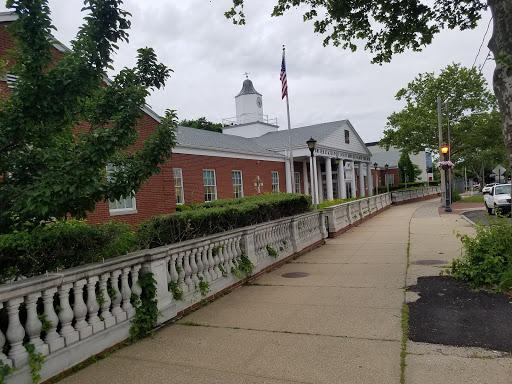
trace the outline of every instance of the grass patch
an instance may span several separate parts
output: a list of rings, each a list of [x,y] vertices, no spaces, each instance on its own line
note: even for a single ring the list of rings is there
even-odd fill
[[[406,350],[407,340],[408,324],[409,310],[408,305],[404,303],[402,307],[402,316],[401,325],[402,329],[401,350],[400,375],[400,383],[405,384],[405,373],[406,361],[405,361],[407,353]]]
[[[476,195],[478,196],[473,196],[461,199],[460,202],[463,203],[468,203],[479,202],[484,203],[484,196],[482,195]]]

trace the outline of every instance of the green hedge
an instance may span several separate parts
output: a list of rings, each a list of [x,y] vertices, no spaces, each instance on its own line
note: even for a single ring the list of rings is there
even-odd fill
[[[36,227],[31,230],[26,230],[0,235],[0,283],[22,276],[29,277],[35,275],[90,263],[124,254],[132,250],[136,242],[135,233],[126,225],[114,222],[102,225],[89,225],[82,221],[74,220],[67,220]]]
[[[167,215],[157,216],[139,225],[137,233],[140,248],[152,248],[209,235],[234,229],[291,216],[306,212],[310,209],[311,201],[310,196],[297,194],[271,194],[240,199],[229,199],[189,206],[180,212]]]

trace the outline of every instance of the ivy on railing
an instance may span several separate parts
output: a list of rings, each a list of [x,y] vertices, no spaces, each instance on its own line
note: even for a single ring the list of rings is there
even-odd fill
[[[157,324],[158,317],[160,313],[158,309],[156,296],[157,294],[157,283],[152,272],[148,272],[139,277],[137,284],[142,288],[142,292],[140,298],[135,295],[132,296],[134,302],[133,304],[136,309],[135,315],[132,321],[132,325],[129,331],[131,340],[134,341],[145,337],[149,334],[153,335],[154,329]]]

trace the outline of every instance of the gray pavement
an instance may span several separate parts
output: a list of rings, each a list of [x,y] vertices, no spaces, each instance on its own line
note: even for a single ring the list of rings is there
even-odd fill
[[[438,274],[441,266],[460,254],[460,244],[453,231],[472,234],[472,226],[458,215],[439,215],[438,201],[415,203],[392,208],[335,239],[328,239],[326,245],[315,250],[204,307],[180,320],[157,331],[153,339],[146,339],[118,351],[108,357],[65,379],[63,383],[378,383],[399,383],[401,371],[401,310],[405,296],[404,284],[413,285],[419,276]],[[405,383],[509,383],[512,376],[512,359],[487,351],[407,342]],[[308,276],[299,278],[286,278],[281,275],[290,272],[305,272]],[[413,262],[437,259],[440,265],[421,265]],[[407,293],[407,299],[414,300],[415,294]],[[408,243],[411,264],[408,269]]]

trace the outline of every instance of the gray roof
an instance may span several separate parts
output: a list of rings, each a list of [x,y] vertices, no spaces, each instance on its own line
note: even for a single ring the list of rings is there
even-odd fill
[[[313,137],[318,142],[322,141],[342,126],[346,126],[349,130],[348,120],[340,120],[342,121],[337,121],[296,128],[291,129],[292,143],[292,147],[303,147],[306,145],[306,141]],[[288,144],[288,130],[282,130],[280,131],[267,133],[259,137],[253,139],[262,147],[270,149],[279,149],[284,147],[287,148]]]
[[[238,136],[187,127],[178,126],[177,137],[178,146],[199,147],[199,148],[223,150],[242,153],[258,154],[263,155],[277,157],[283,157],[283,155],[267,150],[251,139]]]
[[[379,167],[383,167],[387,163],[390,167],[394,167],[398,165],[399,157],[400,159],[401,152],[397,150],[391,150],[384,152],[376,153],[372,155],[371,160],[372,163],[377,162],[379,165]]]
[[[243,82],[243,84],[242,89],[236,97],[247,94],[256,94],[260,96],[262,95],[256,91],[251,80],[247,79]]]

